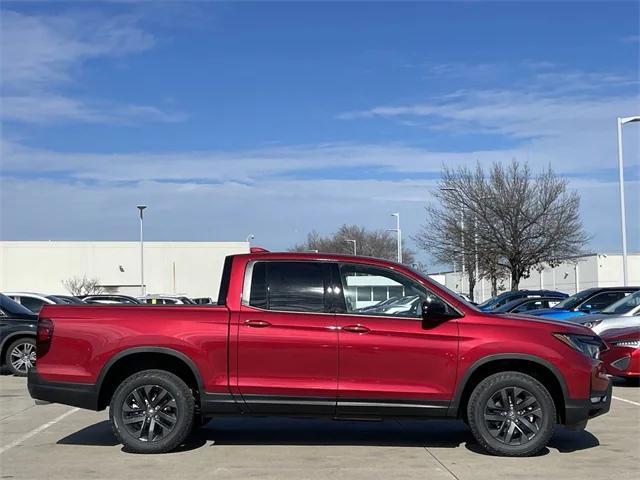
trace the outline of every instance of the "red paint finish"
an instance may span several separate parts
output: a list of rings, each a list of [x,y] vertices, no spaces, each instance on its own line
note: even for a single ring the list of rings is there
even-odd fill
[[[566,322],[556,322],[535,317],[487,314],[462,301],[438,284],[401,265],[381,260],[339,255],[260,252],[235,256],[228,278],[226,306],[80,306],[64,305],[44,306],[41,316],[52,320],[54,333],[47,352],[38,352],[37,371],[45,381],[95,384],[112,358],[139,347],[162,347],[182,354],[194,364],[205,393],[231,393],[241,402],[249,396],[273,396],[321,398],[325,407],[342,399],[367,399],[399,403],[403,401],[446,404],[460,395],[466,380],[477,366],[491,360],[524,358],[549,368],[560,378],[567,399],[588,400],[590,392],[606,390],[609,381],[603,376],[602,362],[589,358],[555,338],[554,333],[593,334],[587,328]],[[247,263],[254,260],[285,260],[361,264],[391,269],[420,283],[460,312],[461,317],[434,324],[411,318],[350,315],[330,311],[326,313],[305,313],[266,311],[243,305],[242,299]]]
[[[603,333],[602,338],[610,348],[601,355],[603,362],[608,373],[612,375],[624,377],[640,377],[640,348],[628,346],[624,346],[616,345],[617,342],[632,341],[636,341],[640,340],[640,328],[636,327],[631,327],[627,328],[615,329]]]
[[[323,314],[262,311],[254,308],[242,306],[239,318],[237,348],[237,385],[241,394],[250,394],[326,397],[335,397],[337,387],[338,341],[334,314]],[[251,326],[249,323],[267,322],[271,326],[265,327]]]
[[[453,320],[424,328],[420,320],[412,318],[351,315],[337,315],[337,324],[341,329],[339,335],[339,398],[402,399],[449,400],[454,392],[456,374],[456,360],[458,345],[458,320]],[[367,333],[360,333],[343,329],[351,325],[365,327]]]

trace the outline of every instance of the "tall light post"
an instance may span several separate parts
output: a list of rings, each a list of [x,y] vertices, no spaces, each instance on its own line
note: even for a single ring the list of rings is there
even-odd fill
[[[249,234],[246,238],[246,242],[249,243],[255,238],[255,235],[253,234]]]
[[[347,239],[344,241],[351,243],[352,243],[353,247],[353,254],[354,256],[357,255],[357,241],[354,239]]]
[[[141,296],[145,297],[146,293],[145,291],[144,276],[144,248],[143,225],[143,211],[148,207],[145,205],[136,205],[139,210],[140,226],[140,254],[141,268],[140,272],[141,276],[140,284],[141,290]]]
[[[618,157],[619,179],[620,199],[621,221],[622,250],[623,258],[623,282],[626,287],[628,284],[628,273],[627,252],[626,229],[626,220],[625,203],[624,188],[623,155],[622,132],[622,126],[625,124],[640,121],[640,116],[635,116],[631,117],[618,117],[617,120]]]
[[[400,219],[400,214],[401,213],[397,212],[390,215],[396,217],[396,229],[389,229],[389,231],[395,231],[397,234],[397,259],[398,263],[402,263],[402,242],[401,238]]]

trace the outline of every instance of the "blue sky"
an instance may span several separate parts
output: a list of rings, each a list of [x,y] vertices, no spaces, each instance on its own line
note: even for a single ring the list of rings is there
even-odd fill
[[[392,227],[391,212],[401,211],[406,239],[419,229],[441,166],[520,159],[540,170],[549,164],[582,194],[585,226],[593,236],[592,250],[619,251],[615,116],[639,115],[639,2],[493,2],[347,3],[91,2],[59,3],[3,2],[1,11],[2,239],[136,239],[136,203],[149,203],[147,235],[150,240],[238,240],[253,232],[258,243],[277,250],[301,241],[311,228],[327,234],[343,223],[358,223],[374,229]],[[631,250],[639,251],[640,132],[636,124],[625,127],[625,151]]]

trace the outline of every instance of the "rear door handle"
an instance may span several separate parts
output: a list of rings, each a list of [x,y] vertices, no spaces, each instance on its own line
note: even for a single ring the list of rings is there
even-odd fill
[[[368,327],[361,325],[350,325],[342,327],[342,330],[355,333],[367,333],[371,331]]]
[[[267,321],[263,320],[253,320],[249,319],[244,322],[247,326],[255,328],[263,328],[271,326],[271,323]]]

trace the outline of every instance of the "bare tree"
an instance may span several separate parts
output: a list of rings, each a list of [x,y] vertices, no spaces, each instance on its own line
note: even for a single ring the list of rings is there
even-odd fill
[[[522,164],[514,160],[508,165],[495,163],[487,174],[478,163],[474,171],[465,166],[454,169],[444,168],[439,187],[433,194],[440,204],[427,206],[427,222],[415,239],[419,245],[441,261],[449,258],[475,256],[477,252],[481,275],[492,279],[492,290],[497,290],[497,280],[503,271],[509,271],[511,290],[517,290],[520,280],[529,274],[532,268],[543,263],[556,264],[563,258],[579,255],[589,239],[583,229],[579,214],[579,197],[577,193],[568,191],[566,180],[557,177],[550,168],[538,175],[533,175],[526,163]]]
[[[397,239],[386,230],[368,230],[361,226],[344,224],[335,234],[324,237],[314,231],[309,233],[305,242],[294,246],[290,251],[316,251],[330,253],[353,254],[354,248],[352,240],[355,239],[357,254],[367,256],[392,260],[397,260]],[[415,255],[412,250],[402,247],[403,264],[415,265]]]
[[[85,274],[83,277],[76,276],[66,280],[61,281],[66,288],[73,296],[82,295],[100,294],[104,291],[98,278],[87,278]]]

